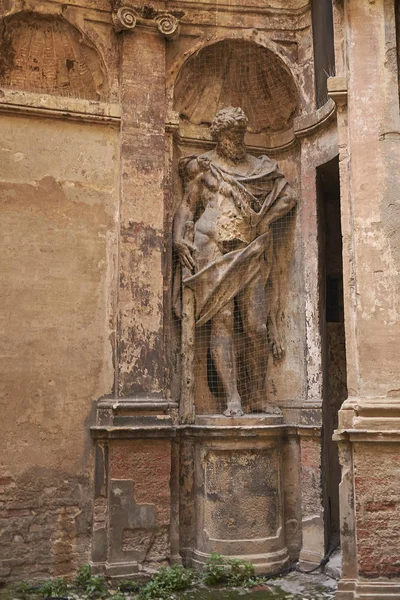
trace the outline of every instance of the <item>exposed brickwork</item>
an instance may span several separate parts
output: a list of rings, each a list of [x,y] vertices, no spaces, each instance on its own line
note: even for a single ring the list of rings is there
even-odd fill
[[[355,488],[357,531],[358,558],[359,574],[368,578],[383,576],[388,577],[400,577],[399,515],[400,511],[400,456],[398,446],[393,444],[356,444],[354,450],[355,472]]]
[[[52,472],[33,472],[17,480],[10,477],[0,478],[0,579],[8,577],[12,580],[16,580],[68,575],[73,573],[74,569],[88,561],[89,537],[92,514],[90,488],[86,480]]]
[[[110,466],[109,475],[111,480],[120,479],[134,481],[135,501],[139,504],[154,504],[156,512],[158,524],[168,524],[170,519],[170,489],[171,455],[170,442],[163,440],[137,440],[133,441],[114,441],[110,449]]]

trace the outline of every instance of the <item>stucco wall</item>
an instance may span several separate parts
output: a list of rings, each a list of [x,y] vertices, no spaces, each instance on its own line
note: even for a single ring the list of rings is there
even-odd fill
[[[87,424],[95,399],[113,390],[114,299],[113,295],[116,254],[116,223],[118,212],[118,130],[108,125],[78,123],[32,117],[3,115],[0,122],[0,182],[2,258],[0,271],[1,317],[1,380],[2,450],[0,456],[0,575],[12,575],[15,569],[21,579],[26,574],[62,574],[70,572],[77,561],[86,562],[90,537],[92,494],[90,484],[92,473],[91,440]]]

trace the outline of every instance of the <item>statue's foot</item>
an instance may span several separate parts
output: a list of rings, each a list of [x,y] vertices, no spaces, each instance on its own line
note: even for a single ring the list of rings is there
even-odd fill
[[[244,415],[240,402],[228,402],[227,407],[223,414],[228,417],[239,417]]]
[[[282,412],[280,408],[276,406],[269,404],[263,406],[263,412],[269,414],[282,416]]]

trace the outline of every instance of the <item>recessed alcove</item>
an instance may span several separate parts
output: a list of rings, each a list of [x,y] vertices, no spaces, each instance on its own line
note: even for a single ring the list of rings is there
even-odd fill
[[[29,13],[19,13],[8,18],[1,24],[2,32],[2,40],[0,46],[0,84],[6,88],[46,94],[54,94],[92,100],[105,100],[107,95],[107,83],[100,57],[94,48],[87,44],[78,30],[61,17],[40,15]]]
[[[250,41],[227,39],[207,46],[191,56],[184,65],[177,79],[174,96],[174,109],[179,113],[181,120],[197,125],[209,125],[217,111],[226,106],[241,106],[249,118],[249,133],[271,133],[285,131],[292,127],[293,119],[298,109],[298,102],[296,85],[293,77],[283,60],[269,49]]]

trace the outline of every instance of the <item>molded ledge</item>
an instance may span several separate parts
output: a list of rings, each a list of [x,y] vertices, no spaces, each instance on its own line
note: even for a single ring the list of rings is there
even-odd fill
[[[60,118],[64,120],[73,120],[77,121],[114,123],[119,124],[121,119],[121,112],[119,104],[102,102],[98,101],[45,94],[41,94],[8,89],[0,89],[0,113],[15,114],[25,116],[29,116],[53,118]]]
[[[296,138],[300,138],[309,136],[322,127],[336,114],[336,104],[330,97],[327,102],[313,113],[301,116],[295,119],[294,124],[294,134]]]
[[[339,586],[335,596],[336,600],[362,600],[363,598],[371,600],[388,600],[389,598],[393,600],[400,600],[400,581],[386,581],[382,580],[374,582],[372,581],[349,580],[343,579],[339,582]]]
[[[309,136],[321,128],[325,126],[336,113],[336,104],[330,97],[327,102],[320,108],[313,112],[294,119],[294,126],[285,131],[268,134],[262,133],[256,134],[247,132],[245,140],[247,147],[250,152],[266,151],[270,154],[276,153],[287,149],[294,145],[298,139]],[[179,143],[186,143],[192,146],[198,146],[202,148],[206,146],[213,147],[214,143],[208,129],[200,125],[194,125],[188,122],[182,121],[180,123],[178,113],[171,113],[168,117],[166,124],[166,131],[174,134]]]
[[[347,104],[348,93],[347,78],[346,76],[337,76],[333,77],[329,77],[327,81],[328,93],[329,97],[337,104],[341,104],[343,105]]]
[[[400,397],[379,397],[373,398],[349,397],[344,403],[339,413],[339,425],[337,430],[334,435],[334,439],[338,441],[342,439],[362,439],[365,441],[390,441],[395,442],[400,441]]]

